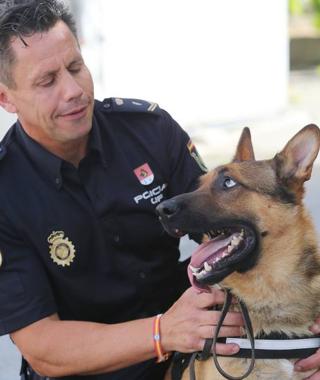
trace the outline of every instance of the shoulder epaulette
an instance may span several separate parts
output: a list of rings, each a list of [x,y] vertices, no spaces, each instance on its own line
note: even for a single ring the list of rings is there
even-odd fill
[[[107,98],[102,101],[102,105],[104,109],[110,112],[129,112],[133,113],[138,112],[147,113],[160,114],[160,109],[157,103],[154,103],[143,100],[138,99],[124,98]]]

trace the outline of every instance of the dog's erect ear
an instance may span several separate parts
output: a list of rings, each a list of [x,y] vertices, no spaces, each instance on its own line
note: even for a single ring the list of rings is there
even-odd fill
[[[251,137],[250,129],[247,127],[245,127],[242,132],[237,148],[236,153],[233,159],[234,163],[236,161],[251,161],[255,160],[255,158],[252,144]]]
[[[281,152],[275,156],[278,174],[281,178],[301,181],[303,182],[309,180],[312,172],[312,167],[320,148],[320,130],[315,124],[309,124],[300,131],[289,141]]]

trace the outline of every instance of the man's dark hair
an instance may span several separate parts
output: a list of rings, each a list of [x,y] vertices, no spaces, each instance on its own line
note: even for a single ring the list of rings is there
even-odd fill
[[[15,61],[15,56],[11,46],[12,38],[16,37],[20,39],[25,46],[28,46],[24,38],[32,35],[36,33],[41,33],[49,31],[60,20],[66,24],[77,40],[77,33],[74,19],[67,7],[60,0],[14,0],[13,4],[0,13],[0,81],[9,87],[14,88],[16,85],[12,76],[12,67]]]

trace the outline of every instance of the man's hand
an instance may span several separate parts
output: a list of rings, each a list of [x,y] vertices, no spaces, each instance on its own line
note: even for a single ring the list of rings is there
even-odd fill
[[[161,323],[161,340],[164,351],[169,352],[171,351],[188,352],[202,351],[206,338],[212,338],[221,313],[220,311],[212,311],[208,309],[215,305],[224,303],[225,295],[223,291],[213,289],[211,293],[200,293],[193,288],[189,288],[171,308],[162,316]],[[236,312],[229,312],[226,317],[219,334],[220,337],[237,336],[241,336],[241,326],[243,326],[243,321],[240,313]],[[239,351],[238,345],[234,344],[219,344],[215,345],[217,354],[231,355]]]
[[[295,363],[295,370],[299,372],[302,372],[319,369],[320,365],[320,349],[318,349],[316,353],[305,359],[300,360]],[[305,380],[320,380],[320,371],[318,370],[310,376],[305,378]]]
[[[312,375],[304,379],[307,380],[320,380],[320,370],[318,370],[320,367],[320,349],[318,349],[316,353],[305,359],[300,360],[295,363],[295,370],[299,372],[303,372],[311,370],[317,370],[313,375]],[[315,334],[319,334],[320,332],[320,317],[318,317],[310,328],[310,332],[311,331]]]
[[[53,314],[12,333],[11,337],[25,358],[35,371],[44,376],[52,378],[74,375],[91,375],[111,372],[155,357],[152,329],[154,317],[113,324],[108,324],[84,321],[60,320],[57,314]],[[216,290],[211,294],[200,294],[190,287],[180,298],[161,318],[161,342],[164,352],[174,351],[189,352],[202,350],[206,338],[212,338],[214,329],[220,316],[220,312],[206,310],[216,304],[222,304],[224,300],[224,293]],[[221,336],[240,335],[241,317],[238,313],[229,313],[221,330]],[[233,345],[217,345],[217,352],[228,355],[236,352],[238,347]]]

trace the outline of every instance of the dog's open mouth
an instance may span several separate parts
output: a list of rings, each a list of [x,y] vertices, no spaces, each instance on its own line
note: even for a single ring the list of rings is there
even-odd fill
[[[199,290],[208,290],[210,286],[220,281],[235,270],[243,271],[247,265],[243,265],[244,260],[247,259],[254,250],[256,246],[256,235],[253,229],[247,226],[241,225],[237,226],[217,229],[204,233],[209,240],[199,246],[192,256],[188,269],[188,274],[191,284]]]

